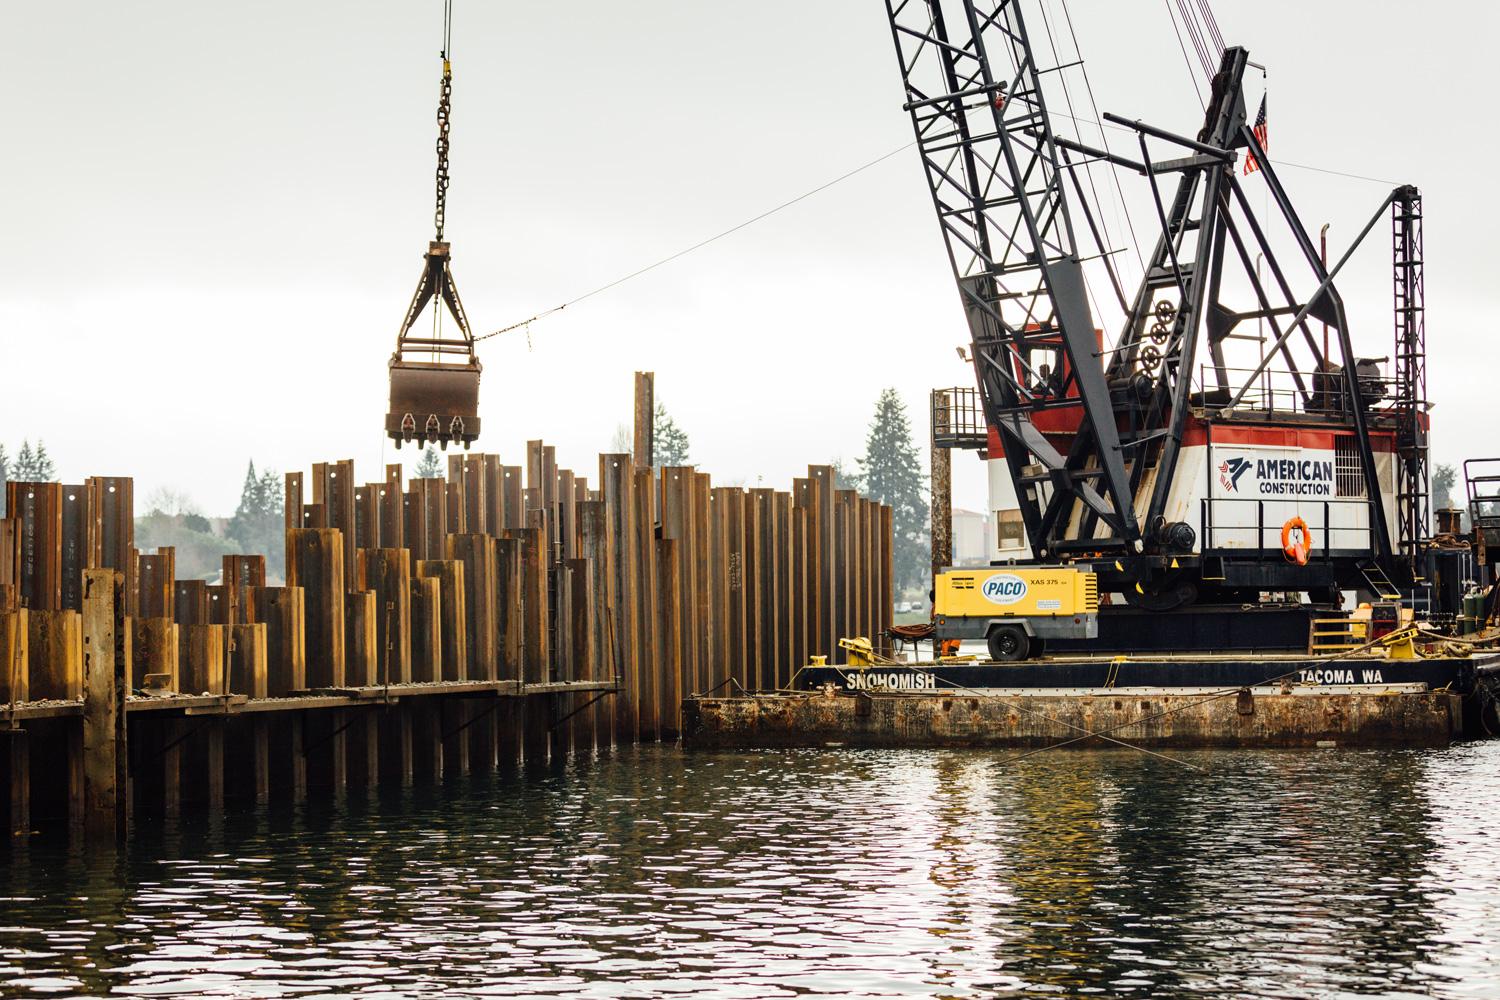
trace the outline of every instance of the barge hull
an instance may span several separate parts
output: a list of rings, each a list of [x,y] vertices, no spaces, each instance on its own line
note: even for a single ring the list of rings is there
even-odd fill
[[[1112,739],[1144,747],[1444,746],[1463,735],[1463,697],[1457,693],[1404,685],[1293,689],[1259,688],[1227,693],[1158,688],[1008,691],[1003,689],[938,694],[887,692],[827,692],[691,699],[685,703],[684,740],[696,748],[820,747],[831,745],[862,747],[1042,747],[1105,731]],[[1086,736],[1069,747],[1096,748],[1117,745],[1100,736]]]

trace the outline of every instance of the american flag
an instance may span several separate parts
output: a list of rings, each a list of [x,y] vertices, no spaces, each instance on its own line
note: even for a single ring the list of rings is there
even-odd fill
[[[1267,109],[1266,97],[1264,94],[1253,127],[1253,132],[1263,151],[1268,151],[1268,137],[1266,108]],[[1259,169],[1259,165],[1253,152],[1247,152],[1243,173],[1246,175]]]

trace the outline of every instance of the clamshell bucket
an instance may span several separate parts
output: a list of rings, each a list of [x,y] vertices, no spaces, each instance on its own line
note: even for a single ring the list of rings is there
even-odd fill
[[[399,360],[394,357],[390,363],[390,392],[389,411],[386,418],[386,433],[399,445],[405,442],[434,443],[446,448],[448,443],[461,443],[466,448],[479,436],[478,392],[482,366],[477,360],[463,365]]]
[[[398,337],[397,346],[389,362],[390,384],[389,407],[384,428],[398,448],[404,443],[436,444],[445,449],[451,442],[467,448],[479,436],[478,391],[482,367],[475,353],[473,339],[449,269],[449,243],[433,241],[425,258],[423,273]],[[436,321],[432,336],[412,336],[412,327],[428,300],[439,298],[459,328],[459,336],[444,336]]]

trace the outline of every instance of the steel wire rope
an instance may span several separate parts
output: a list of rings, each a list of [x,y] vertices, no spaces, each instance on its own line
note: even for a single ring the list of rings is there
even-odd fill
[[[1210,39],[1222,53],[1225,47],[1223,38],[1217,24],[1216,18],[1213,12],[1211,0],[1195,0],[1202,18],[1209,34]]]
[[[528,318],[475,338],[476,342],[524,327],[535,321],[558,312],[651,271],[746,228],[883,162],[917,144],[917,140],[913,140],[876,158],[732,227],[558,305],[542,311]]]
[[[917,141],[913,140],[731,227],[584,293],[525,318],[472,339],[476,342],[519,330],[528,332],[531,324],[643,275],[727,237],[857,175],[917,145]],[[1264,159],[1274,165],[1392,187],[1397,181],[1275,158],[1266,155]],[[1093,119],[1049,110],[1049,115],[1064,117],[1078,123],[1094,125],[1103,135],[1105,130],[1133,133],[1132,129]],[[1140,244],[1133,225],[1129,224],[1137,256],[1140,257]],[[1122,205],[1128,222],[1130,218],[1128,207]],[[1195,90],[1198,82],[1193,76]]]
[[[1044,1],[1040,6],[1043,22],[1065,103],[1069,110],[1068,118],[1076,124],[1079,122],[1073,102],[1062,57],[1059,52],[1049,13],[1050,3]],[[1107,221],[1100,212],[1099,225],[1105,245],[1101,245],[1099,240],[1095,240],[1104,265],[1111,273],[1117,285],[1120,278],[1109,255],[1115,240],[1109,230]],[[1102,205],[1092,168],[1092,160],[1081,163],[1096,205]],[[1100,315],[1100,307],[1086,271],[1083,271],[1085,289],[1093,303],[1095,315]],[[1059,198],[1066,200],[1066,189],[1059,177]],[[1074,54],[1078,65],[1082,65],[1082,54],[1076,49],[1076,37]]]
[[[1126,228],[1130,235],[1139,267],[1143,275],[1145,270],[1144,258],[1124,194],[1118,164],[1110,163],[1109,168],[1118,196],[1116,207],[1117,214],[1123,214]],[[1082,63],[1081,71],[1093,116],[1092,124],[1096,127],[1106,153],[1111,151],[1096,100],[1086,62]],[[1060,0],[1065,20],[1077,54],[1081,62],[1083,58],[1068,0]]]
[[[1181,31],[1178,26],[1177,19],[1172,10],[1171,0],[1162,0],[1165,5],[1189,74],[1194,90],[1198,97],[1201,107],[1206,108],[1206,103],[1201,90],[1197,76],[1193,71],[1191,60],[1188,54],[1186,45],[1183,40]]]
[[[1193,18],[1185,0],[1176,0],[1177,7],[1182,16],[1184,27],[1187,32],[1197,54],[1201,66],[1207,79],[1212,80],[1213,70],[1207,48],[1198,25]]]

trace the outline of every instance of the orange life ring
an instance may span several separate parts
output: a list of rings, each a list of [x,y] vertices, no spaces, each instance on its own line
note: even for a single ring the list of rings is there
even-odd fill
[[[1301,566],[1307,564],[1312,545],[1312,537],[1309,525],[1299,516],[1295,516],[1283,524],[1281,535],[1283,551],[1287,558]]]

